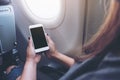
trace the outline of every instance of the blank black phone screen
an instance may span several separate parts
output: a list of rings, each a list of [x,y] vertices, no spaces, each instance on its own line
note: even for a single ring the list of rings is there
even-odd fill
[[[43,29],[42,27],[36,27],[38,28],[34,28],[30,29],[33,41],[35,49],[36,49],[48,46],[46,40]]]

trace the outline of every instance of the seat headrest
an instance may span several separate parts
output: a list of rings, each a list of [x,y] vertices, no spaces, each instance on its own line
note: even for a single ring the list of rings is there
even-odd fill
[[[0,0],[0,5],[5,5],[9,4],[11,0]]]

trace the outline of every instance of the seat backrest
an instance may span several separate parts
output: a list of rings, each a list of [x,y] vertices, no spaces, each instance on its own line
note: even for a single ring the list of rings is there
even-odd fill
[[[0,0],[0,5],[6,5],[10,3],[10,0]]]
[[[0,55],[9,51],[14,48],[14,44],[16,41],[16,35],[15,24],[14,11],[12,6],[10,5],[9,4],[10,1],[8,0],[0,0],[0,2],[4,2],[2,3],[4,4],[0,3],[1,4],[0,7]]]

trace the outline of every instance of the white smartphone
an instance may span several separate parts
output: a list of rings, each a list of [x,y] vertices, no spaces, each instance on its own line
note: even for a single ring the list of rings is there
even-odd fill
[[[49,50],[49,45],[48,47],[47,41],[45,35],[44,29],[42,24],[38,24],[34,25],[30,25],[29,28],[30,33],[32,37],[34,48],[36,53],[41,52],[48,50]]]

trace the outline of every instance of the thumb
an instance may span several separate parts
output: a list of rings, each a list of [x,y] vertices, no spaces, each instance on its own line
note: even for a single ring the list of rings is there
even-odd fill
[[[30,39],[28,41],[28,45],[29,47],[33,46],[32,42],[32,38],[31,37],[27,38]]]

